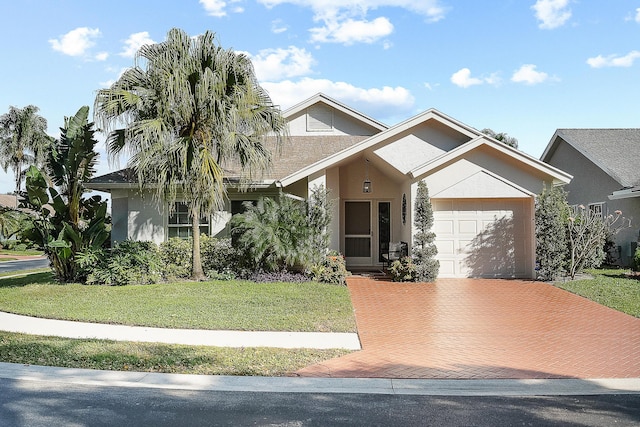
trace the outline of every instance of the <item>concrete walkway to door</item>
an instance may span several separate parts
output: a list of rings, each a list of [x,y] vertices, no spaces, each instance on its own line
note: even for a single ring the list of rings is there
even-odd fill
[[[470,379],[505,378],[527,379],[544,378],[640,378],[640,319],[621,313],[544,283],[518,280],[452,279],[439,280],[434,284],[396,283],[353,275],[348,281],[363,350],[297,371],[300,376],[391,378]]]

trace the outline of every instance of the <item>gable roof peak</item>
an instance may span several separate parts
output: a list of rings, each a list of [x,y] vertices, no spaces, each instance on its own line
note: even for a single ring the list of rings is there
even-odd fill
[[[321,92],[319,92],[303,101],[287,109],[283,112],[283,116],[287,118],[302,111],[319,102],[329,106],[373,127],[379,131],[382,131],[388,129],[387,125],[341,102],[336,100]]]

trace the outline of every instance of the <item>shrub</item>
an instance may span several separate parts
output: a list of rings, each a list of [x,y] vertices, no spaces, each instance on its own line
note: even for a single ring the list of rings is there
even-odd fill
[[[417,277],[417,267],[414,263],[412,258],[407,256],[393,262],[389,268],[389,272],[393,281],[395,282],[399,282],[416,281]]]
[[[229,238],[218,239],[205,236],[201,236],[201,248],[203,268],[208,278],[215,278],[219,280],[223,278],[227,280],[235,278],[239,269],[238,260],[238,256]]]
[[[191,259],[192,257],[192,244],[190,239],[183,239],[176,237],[160,243],[159,252],[163,265],[163,275],[170,280],[178,278],[186,278],[190,276],[192,265]]]
[[[88,271],[86,284],[121,286],[125,285],[158,283],[162,278],[162,271],[163,263],[157,246],[152,242],[127,241],[116,243],[113,248],[89,252],[85,252],[80,258],[80,265]]]
[[[632,262],[634,271],[640,271],[640,247],[638,247],[635,252]]]
[[[538,265],[538,279],[546,281],[554,281],[563,270],[567,258],[566,225],[568,213],[568,205],[566,199],[566,193],[561,187],[552,187],[547,190],[546,186],[536,200],[535,213],[536,257]]]
[[[331,233],[329,228],[332,218],[331,212],[333,203],[328,197],[328,190],[325,190],[324,186],[320,185],[314,187],[311,191],[307,205],[307,227],[309,247],[309,262],[316,264],[324,263]]]
[[[345,260],[343,256],[339,254],[329,254],[319,263],[313,265],[309,270],[308,275],[312,280],[324,283],[329,283],[339,285],[346,285],[346,277],[351,274],[347,270]]]
[[[427,186],[424,181],[419,181],[418,186],[417,195],[415,203],[415,209],[414,224],[417,231],[414,236],[414,244],[412,250],[415,266],[415,279],[426,282],[432,282],[436,280],[439,270],[439,261],[435,259],[437,252],[437,248],[435,245],[435,234],[431,230],[434,222],[432,206],[430,200]]]
[[[255,206],[247,204],[245,213],[234,215],[231,221],[232,232],[234,239],[234,245],[242,258],[243,265],[251,271],[278,272],[296,265],[301,265],[308,261],[309,236],[305,206],[303,202],[282,195],[279,200],[268,198],[261,198]]]
[[[285,270],[281,270],[279,271],[261,271],[253,272],[247,279],[251,281],[260,283],[275,282],[298,283],[307,282],[307,277],[303,274],[299,272],[292,272]]]

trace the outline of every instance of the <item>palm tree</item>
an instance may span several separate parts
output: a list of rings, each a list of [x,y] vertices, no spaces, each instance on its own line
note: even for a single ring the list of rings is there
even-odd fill
[[[200,258],[199,237],[199,218],[222,208],[226,196],[225,181],[226,169],[239,169],[242,184],[247,185],[270,165],[271,154],[266,145],[265,136],[271,133],[279,143],[285,131],[285,122],[279,109],[274,105],[266,92],[258,83],[250,60],[247,56],[223,49],[217,44],[214,33],[208,31],[194,38],[179,29],[171,29],[165,42],[143,46],[136,55],[135,65],[129,69],[109,88],[98,91],[95,103],[96,121],[110,133],[107,142],[109,153],[112,159],[127,150],[130,155],[129,164],[137,174],[140,184],[152,187],[159,203],[183,198],[189,206],[192,225],[193,244],[192,279],[204,279]]]
[[[489,128],[484,128],[481,132],[507,145],[517,149],[518,147],[518,140],[514,137],[510,136],[504,132],[497,133],[493,131],[493,130]]]
[[[9,112],[0,116],[0,164],[6,173],[10,166],[14,173],[16,186],[15,188],[16,194],[20,191],[24,166],[35,163],[39,165],[43,163],[53,138],[46,134],[47,120],[37,114],[39,108],[31,104],[21,109],[11,106]]]

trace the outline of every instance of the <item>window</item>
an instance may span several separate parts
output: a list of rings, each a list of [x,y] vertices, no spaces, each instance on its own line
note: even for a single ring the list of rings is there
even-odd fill
[[[593,213],[593,215],[603,219],[604,215],[604,203],[593,203],[588,205],[588,207],[589,211]]]
[[[238,214],[244,213],[246,210],[245,202],[249,202],[254,206],[256,206],[257,202],[256,200],[232,200],[231,203],[231,212],[232,216]]]
[[[168,237],[170,238],[174,237],[185,238],[185,239],[192,236],[192,224],[188,206],[182,202],[175,202],[173,211],[169,213],[168,224]],[[209,234],[209,224],[210,222],[208,217],[202,217],[200,220],[200,234]]]

